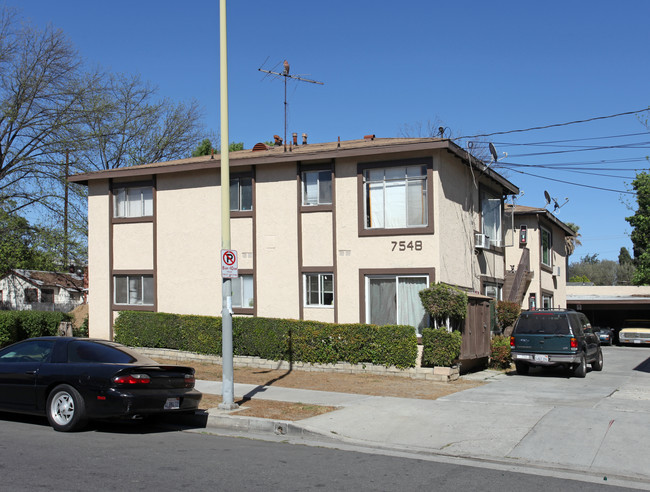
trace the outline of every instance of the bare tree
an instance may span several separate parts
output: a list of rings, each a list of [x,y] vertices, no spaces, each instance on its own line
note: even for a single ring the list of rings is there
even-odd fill
[[[79,121],[81,100],[92,85],[95,77],[82,75],[80,60],[77,53],[61,32],[50,27],[40,31],[27,25],[17,26],[15,11],[0,8],[0,199],[14,201],[16,211],[38,202],[42,203],[53,196],[51,189],[46,186],[39,189],[38,184],[61,175],[61,153],[68,146],[69,129]]]
[[[76,128],[78,145],[75,151],[76,167],[86,171],[110,169],[188,157],[204,133],[201,111],[197,102],[174,103],[167,99],[155,100],[157,88],[149,83],[143,82],[137,74],[133,76],[109,74],[83,102],[84,115],[82,123]]]

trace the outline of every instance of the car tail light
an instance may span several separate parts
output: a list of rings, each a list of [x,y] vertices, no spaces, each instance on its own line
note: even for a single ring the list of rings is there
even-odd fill
[[[186,374],[184,380],[184,386],[188,388],[193,388],[195,384],[195,378],[193,374]]]
[[[125,375],[115,376],[112,381],[117,384],[125,384],[129,385],[140,384],[149,384],[151,380],[149,375],[145,374],[129,374]]]
[[[570,341],[570,345],[571,349],[577,349],[578,347],[578,343],[576,338],[571,338]]]
[[[515,338],[516,337],[512,336],[510,338],[510,346],[511,348],[515,348]]]

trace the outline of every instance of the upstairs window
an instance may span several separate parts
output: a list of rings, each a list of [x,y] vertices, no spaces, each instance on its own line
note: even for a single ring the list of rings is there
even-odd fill
[[[143,217],[153,216],[153,186],[139,186],[137,187],[124,187],[114,189],[114,216],[118,218]]]
[[[502,232],[501,228],[502,210],[502,203],[501,198],[484,191],[481,198],[481,207],[482,233],[488,237],[491,245],[496,246],[502,246]]]
[[[253,196],[252,189],[252,177],[240,177],[230,179],[230,211],[252,211],[252,200]]]
[[[326,171],[307,171],[302,173],[303,191],[303,205],[307,206],[328,205],[332,203],[332,172],[328,170]]]
[[[541,263],[546,266],[551,267],[551,255],[552,239],[551,232],[543,228],[540,229],[541,237]]]
[[[364,175],[365,229],[389,229],[412,228],[427,226],[428,222],[427,211],[427,169],[425,165],[366,169]]]

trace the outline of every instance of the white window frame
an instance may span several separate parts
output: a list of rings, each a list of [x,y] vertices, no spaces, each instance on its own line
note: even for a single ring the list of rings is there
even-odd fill
[[[305,273],[303,276],[303,302],[304,307],[313,308],[333,308],[335,300],[334,297],[334,278],[333,273]],[[310,295],[312,292],[310,280],[316,278],[317,284],[315,293],[318,298],[318,302],[314,303],[310,303]],[[328,276],[331,283],[331,290],[327,290],[325,286]],[[328,294],[331,295],[331,303],[327,305],[325,298]]]
[[[541,298],[541,308],[544,309],[552,309],[553,307],[553,296],[552,294],[548,294],[542,293]],[[548,300],[548,305],[545,305],[547,300]]]
[[[146,217],[153,216],[153,186],[125,186],[113,189],[114,203],[114,217],[119,218]]]
[[[364,210],[364,229],[369,230],[375,230],[417,228],[424,228],[428,226],[428,206],[427,167],[424,163],[410,166],[393,166],[382,168],[371,168],[363,170]],[[418,211],[419,222],[412,221]]]
[[[253,210],[253,186],[252,177],[238,177],[230,178],[230,212],[249,212]],[[250,204],[244,204],[244,194],[240,191],[244,188],[250,188]],[[233,201],[236,201],[237,207],[233,208]],[[244,185],[241,184],[245,181]]]
[[[237,278],[231,279],[232,301],[232,308],[253,309],[255,304],[254,293],[254,279],[252,274],[239,274]]]
[[[116,274],[113,276],[114,296],[114,304],[119,305],[152,306],[154,303],[154,283],[152,274]],[[121,290],[118,285],[118,280],[126,279],[125,292],[126,299],[118,301],[118,296]]]
[[[551,231],[543,227],[540,227],[540,261],[544,266],[552,267],[552,235]],[[546,234],[548,237],[547,254],[548,258],[546,263],[544,260],[544,254],[545,250],[544,243],[544,237]]]
[[[372,323],[371,308],[371,301],[370,288],[371,280],[395,280],[396,304],[396,317],[395,324],[408,324],[404,322],[400,322],[402,318],[400,308],[401,301],[400,296],[399,282],[401,279],[414,278],[419,278],[424,279],[423,289],[428,288],[430,284],[430,279],[428,274],[381,274],[377,275],[365,275],[365,313],[366,323]],[[431,326],[431,322],[430,317],[422,307],[423,318],[424,322],[419,326],[414,326],[417,335],[421,336],[423,328]],[[421,302],[418,295],[417,301],[421,307]]]
[[[491,245],[499,247],[503,246],[502,235],[502,223],[503,205],[501,197],[500,197],[483,189],[481,200],[481,230],[484,235],[488,236]]]
[[[311,170],[302,172],[302,202],[303,206],[307,206],[332,205],[332,174],[331,170]],[[323,187],[323,184],[329,182],[329,186]]]

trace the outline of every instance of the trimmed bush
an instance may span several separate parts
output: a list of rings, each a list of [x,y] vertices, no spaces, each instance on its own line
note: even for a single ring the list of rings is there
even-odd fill
[[[465,319],[467,314],[468,302],[468,296],[466,292],[456,287],[442,283],[437,283],[419,292],[420,297],[422,304],[425,309],[438,324],[444,324],[447,319],[456,321]]]
[[[521,307],[519,303],[508,301],[497,301],[496,312],[498,324],[502,332],[507,328],[514,325],[521,312]]]
[[[5,346],[31,337],[48,336],[53,336],[58,334],[58,327],[61,322],[71,320],[71,316],[65,313],[57,312],[27,311],[0,311],[0,346]]]
[[[422,362],[422,367],[434,367],[436,366],[449,367],[457,360],[460,354],[462,339],[462,334],[458,331],[449,332],[444,328],[424,328],[422,334],[423,349]]]
[[[491,344],[490,367],[496,369],[506,369],[510,367],[512,362],[511,354],[510,341],[509,337],[507,337],[500,335],[492,337]]]
[[[403,368],[414,367],[417,356],[417,337],[412,326],[380,326],[360,324],[336,324],[312,321],[253,317],[234,317],[233,322],[233,355],[262,357],[271,360],[299,361],[310,363],[370,363]],[[195,316],[145,312],[124,311],[119,314],[114,326],[116,341],[131,346],[178,349],[204,354],[221,355],[221,317]]]

